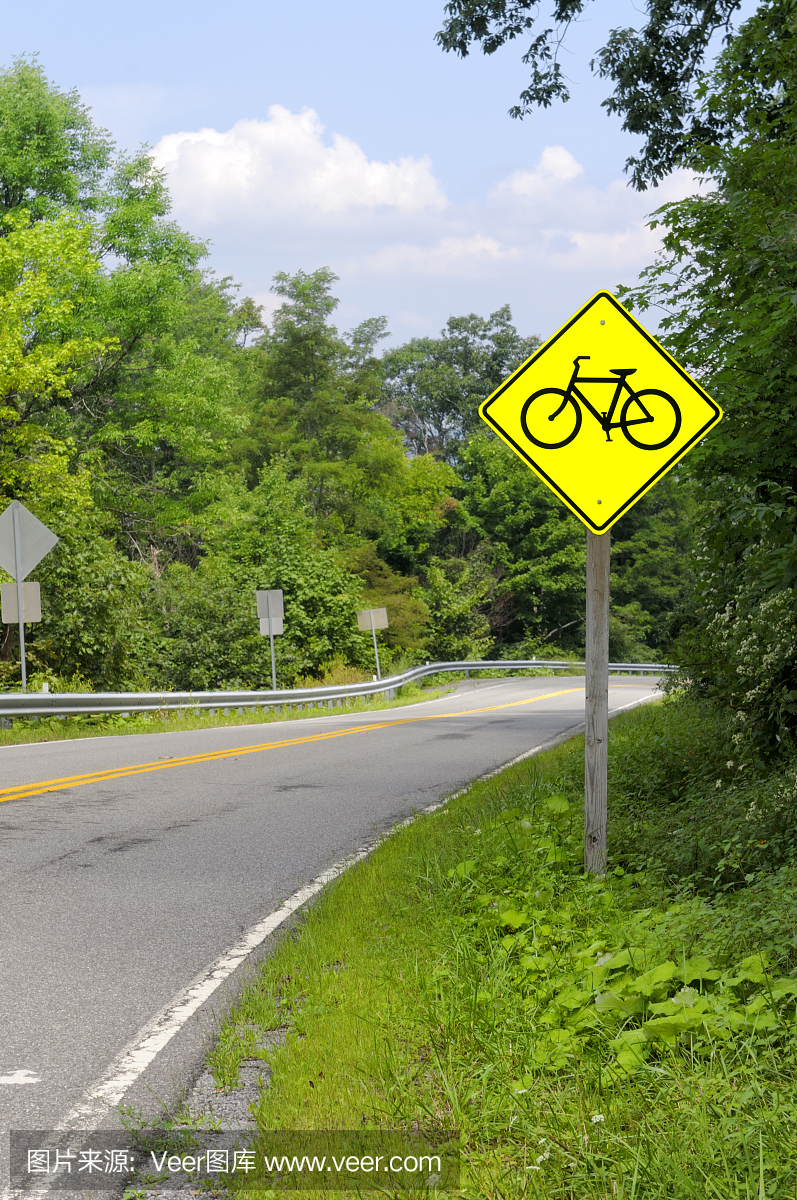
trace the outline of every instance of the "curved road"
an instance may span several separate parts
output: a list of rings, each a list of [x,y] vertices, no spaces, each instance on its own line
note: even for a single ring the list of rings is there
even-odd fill
[[[0,1129],[54,1127],[64,1120],[136,1035],[244,934],[302,886],[394,824],[484,774],[583,724],[584,679],[563,677],[493,679],[459,685],[454,695],[366,716],[337,711],[326,717],[255,726],[100,738],[0,748]],[[223,992],[218,992],[193,1016],[125,1093],[123,1101],[151,1112],[161,1097],[170,1101],[197,1062]],[[651,679],[612,678],[609,709],[621,708],[650,696],[657,683]],[[117,1123],[110,1113],[82,1124]]]

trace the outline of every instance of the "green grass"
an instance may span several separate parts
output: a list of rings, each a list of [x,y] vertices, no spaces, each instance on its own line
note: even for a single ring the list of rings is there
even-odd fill
[[[0,729],[0,746],[125,734],[156,733],[280,723],[288,721],[326,716],[336,713],[371,713],[440,698],[450,692],[451,688],[425,688],[409,684],[398,690],[396,699],[391,701],[367,698],[345,701],[341,708],[329,708],[325,702],[316,706],[306,702],[299,712],[296,705],[285,705],[279,714],[252,707],[241,708],[233,706],[226,717],[219,708],[212,717],[207,710],[184,709],[171,712],[137,713],[126,717],[119,714],[96,716],[53,717],[31,718],[14,718],[12,729]]]
[[[209,1061],[220,1087],[233,1086],[241,1056],[255,1052],[252,1029],[288,1028],[286,1046],[269,1054],[274,1078],[258,1104],[257,1119],[263,1129],[457,1128],[463,1148],[463,1197],[653,1200],[786,1200],[797,1188],[797,1047],[795,1040],[797,871],[788,862],[735,888],[698,889],[692,879],[678,886],[671,871],[613,868],[604,880],[582,874],[579,779],[584,742],[577,738],[469,789],[440,810],[393,834],[365,861],[340,878],[266,963],[222,1029]],[[615,773],[656,726],[665,729],[672,713],[666,704],[623,715],[611,723]],[[626,792],[624,821],[633,807]]]

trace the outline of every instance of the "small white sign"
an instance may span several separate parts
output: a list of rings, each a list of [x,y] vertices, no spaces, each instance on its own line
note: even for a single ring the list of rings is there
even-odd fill
[[[270,590],[256,590],[257,614],[259,618],[284,618],[283,597],[283,592],[280,588]],[[282,628],[278,631],[282,634]]]
[[[275,636],[282,635],[284,631],[283,624],[283,616],[272,616],[269,629],[269,621],[268,617],[260,618],[260,633],[264,636]]]
[[[358,627],[359,631],[370,631],[373,629],[382,629],[388,627],[388,618],[386,608],[379,608],[375,609],[357,611]]]
[[[38,582],[24,582],[22,588],[23,622],[28,623],[37,623],[42,621],[40,586]],[[19,623],[17,588],[17,583],[5,583],[0,586],[0,599],[2,622],[12,624]]]

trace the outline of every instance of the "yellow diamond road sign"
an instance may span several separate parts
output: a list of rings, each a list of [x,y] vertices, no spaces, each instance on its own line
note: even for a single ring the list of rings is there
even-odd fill
[[[481,405],[480,415],[596,535],[605,532],[723,417],[720,408],[651,335],[608,292],[599,292]]]

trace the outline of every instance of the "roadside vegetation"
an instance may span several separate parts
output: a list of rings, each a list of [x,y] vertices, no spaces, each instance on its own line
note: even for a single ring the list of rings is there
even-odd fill
[[[385,319],[376,314],[346,332],[335,327],[336,276],[315,262],[272,281],[277,309],[271,320],[235,284],[208,269],[206,246],[173,221],[166,179],[145,151],[126,154],[97,126],[77,93],[62,91],[35,59],[18,59],[0,73],[0,510],[16,497],[58,534],[59,544],[31,575],[42,587],[43,621],[27,630],[28,674],[45,677],[52,691],[84,685],[96,690],[242,688],[269,685],[269,640],[259,635],[254,590],[281,587],[285,597],[285,633],[275,640],[279,686],[320,678],[333,659],[359,671],[373,669],[373,646],[357,628],[356,609],[387,606],[390,625],[378,635],[385,674],[397,662],[583,652],[584,535],[579,523],[478,418],[478,405],[540,342],[534,331],[518,331],[506,304],[490,314],[454,314],[438,335],[391,344]],[[668,615],[681,597],[691,568],[685,557],[687,521],[695,501],[688,480],[672,480],[642,501],[617,529],[612,648],[614,660],[659,661],[670,652]],[[19,689],[20,671],[16,629],[0,627],[0,690]]]
[[[264,1128],[454,1126],[462,1140],[467,1196],[783,1200],[797,1189],[796,1016],[797,992],[797,194],[797,21],[794,0],[765,0],[729,35],[713,65],[701,67],[709,40],[735,7],[653,4],[645,31],[615,30],[596,65],[618,85],[607,105],[649,142],[629,165],[640,188],[680,166],[704,180],[695,194],[653,212],[663,249],[635,286],[618,289],[628,306],[661,319],[659,337],[726,412],[722,424],[612,529],[612,659],[675,661],[682,668],[661,705],[613,721],[610,752],[610,872],[597,880],[581,873],[582,746],[579,739],[481,784],[396,835],[331,889],[245,994],[211,1057],[220,1086],[232,1085],[247,1028],[289,1028],[256,1115]],[[62,93],[35,60],[19,60],[0,73],[0,502],[19,498],[61,538],[38,570],[45,619],[29,631],[31,674],[54,689],[268,687],[271,656],[256,623],[255,588],[285,590],[285,635],[277,640],[279,685],[322,679],[333,661],[344,671],[370,672],[372,647],[354,621],[357,607],[387,607],[382,669],[429,659],[582,655],[585,545],[581,525],[478,419],[478,403],[553,330],[517,331],[509,308],[450,317],[440,334],[383,350],[388,326],[378,315],[343,333],[334,326],[336,276],[324,266],[275,275],[273,318],[206,267],[206,248],[171,219],[167,184],[146,152],[119,154],[75,93]],[[475,40],[489,53],[531,26],[533,3],[475,5],[453,1],[441,42],[462,54]],[[529,105],[562,94],[563,78],[543,33],[531,47]],[[0,689],[20,686],[16,631],[7,625],[0,641]],[[565,26],[582,5],[565,3],[554,14]]]
[[[797,1185],[797,915],[797,762],[747,773],[728,758],[729,725],[720,712],[681,694],[616,718],[610,731],[610,865],[605,878],[582,874],[583,739],[579,737],[480,784],[395,834],[334,884],[263,968],[223,1027],[210,1060],[219,1087],[234,1087],[241,1057],[267,1056],[274,1074],[253,1112],[261,1129],[456,1129],[463,1152],[462,1196],[746,1200],[788,1200]],[[259,1030],[287,1028],[285,1046],[268,1052],[255,1049]]]

